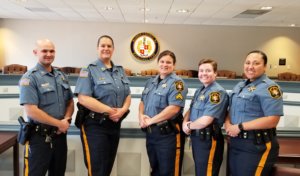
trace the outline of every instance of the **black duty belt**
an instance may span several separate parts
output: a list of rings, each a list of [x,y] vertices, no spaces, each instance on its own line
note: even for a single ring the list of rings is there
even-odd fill
[[[57,128],[52,126],[41,124],[34,124],[32,129],[34,133],[36,133],[42,136],[50,135],[55,136],[58,130]]]
[[[254,140],[254,144],[263,144],[271,141],[276,135],[276,128],[271,128],[273,129],[257,130],[247,130],[249,131],[244,130],[239,133],[238,138],[245,139],[250,139]]]
[[[202,140],[210,140],[213,136],[216,140],[217,139],[222,135],[221,130],[221,128],[216,124],[212,125],[209,125],[208,127],[201,129],[191,130],[191,136],[196,136],[200,138]]]

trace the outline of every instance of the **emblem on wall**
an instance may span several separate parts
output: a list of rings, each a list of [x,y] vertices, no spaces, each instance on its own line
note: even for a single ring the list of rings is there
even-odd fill
[[[131,42],[131,51],[134,56],[138,59],[144,61],[148,61],[152,60],[156,56],[159,51],[159,45],[157,40],[152,34],[145,32],[141,32],[143,33],[140,33],[135,36],[134,37]]]

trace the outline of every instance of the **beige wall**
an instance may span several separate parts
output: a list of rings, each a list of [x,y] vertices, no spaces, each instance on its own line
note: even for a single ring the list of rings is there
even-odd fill
[[[216,59],[219,63],[219,69],[228,69],[233,70],[240,74],[242,73],[242,63],[247,52],[253,49],[261,49],[266,52],[269,57],[269,61],[267,74],[271,76],[276,76],[278,72],[289,71],[300,74],[300,28],[247,27],[225,26],[169,25],[134,24],[112,23],[83,22],[63,21],[11,20],[13,19],[4,19],[0,25],[0,34],[1,38],[0,43],[0,64],[5,64],[17,63],[26,65],[30,67],[34,66],[36,61],[32,54],[32,50],[36,39],[43,38],[48,38],[56,42],[57,54],[54,65],[59,66],[83,66],[96,59],[96,41],[99,36],[105,34],[111,35],[115,41],[115,52],[113,58],[115,62],[133,70],[133,72],[140,72],[140,70],[148,68],[157,68],[156,61],[144,62],[136,60],[132,55],[130,49],[130,42],[134,35],[140,32],[150,32],[156,36],[160,44],[161,50],[169,49],[174,51],[178,60],[176,65],[178,69],[197,69],[199,59],[207,57]],[[278,58],[287,58],[287,66],[278,66]]]

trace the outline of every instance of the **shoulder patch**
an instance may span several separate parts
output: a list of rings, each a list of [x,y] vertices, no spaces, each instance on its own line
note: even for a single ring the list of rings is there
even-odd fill
[[[81,70],[79,76],[79,77],[83,78],[87,78],[89,73],[88,72],[87,70]]]
[[[211,92],[210,94],[210,98],[209,98],[211,103],[214,104],[219,104],[221,100],[221,96],[219,92]]]
[[[282,97],[282,94],[278,86],[276,85],[268,87],[268,90],[272,98],[273,98],[277,99]]]
[[[29,86],[30,81],[31,80],[27,78],[23,78],[21,79],[19,84],[21,85],[19,86]]]
[[[180,80],[178,81],[176,81],[175,84],[176,90],[180,92],[184,90],[184,83]]]
[[[175,96],[176,100],[183,100],[183,97],[181,93],[179,92],[176,96],[176,98]]]

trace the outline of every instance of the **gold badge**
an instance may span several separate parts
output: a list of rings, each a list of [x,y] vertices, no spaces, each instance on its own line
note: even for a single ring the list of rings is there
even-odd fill
[[[181,93],[178,93],[176,96],[176,100],[183,100],[183,97]]]
[[[268,88],[269,94],[270,92],[271,97],[276,99],[281,98],[282,94],[278,86],[271,86]]]
[[[218,92],[211,92],[210,95],[210,102],[214,104],[216,104],[220,103],[221,97],[220,98],[220,93]]]
[[[181,92],[182,91],[184,90],[184,85],[182,81],[176,81],[175,84],[176,90]]]
[[[30,81],[31,80],[27,78],[23,78],[22,80],[21,78],[20,85],[21,86],[29,86]]]
[[[162,83],[162,88],[166,88],[167,86],[167,84],[165,82],[163,85]]]
[[[88,71],[86,70],[81,70],[79,76],[79,77],[83,78],[87,78],[88,76]]]
[[[252,91],[256,90],[256,87],[254,86],[252,86],[248,88],[249,93],[250,92],[254,92]]]
[[[202,102],[205,98],[205,96],[204,95],[200,95],[199,98]]]

